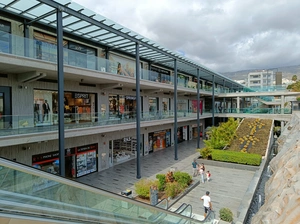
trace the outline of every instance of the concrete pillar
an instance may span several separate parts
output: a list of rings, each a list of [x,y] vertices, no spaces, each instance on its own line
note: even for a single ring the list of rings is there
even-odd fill
[[[237,113],[239,113],[240,109],[240,97],[238,95],[237,100]]]
[[[284,126],[284,121],[281,121],[281,134],[283,132],[284,128],[285,124]]]
[[[281,95],[281,114],[285,113],[284,112],[284,95]]]

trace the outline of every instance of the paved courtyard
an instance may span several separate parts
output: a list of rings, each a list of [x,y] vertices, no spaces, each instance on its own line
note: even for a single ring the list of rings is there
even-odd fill
[[[183,203],[191,204],[193,208],[193,213],[203,215],[203,207],[200,198],[207,190],[211,192],[212,206],[218,217],[219,208],[226,207],[231,208],[236,218],[238,208],[247,189],[254,175],[254,171],[243,170],[216,166],[206,165],[206,170],[209,170],[212,174],[210,182],[202,183],[197,186],[172,206],[174,208],[178,207]],[[196,150],[197,140],[193,140],[191,141],[186,141],[178,145],[178,160],[174,160],[174,146],[148,155],[140,158],[141,164],[141,178],[151,178],[155,179],[156,173],[166,173],[172,168],[192,174],[192,161],[200,155]],[[134,183],[138,181],[136,177],[136,160],[133,159],[100,172],[91,174],[77,179],[77,181],[118,194],[123,190],[130,189],[134,192]]]

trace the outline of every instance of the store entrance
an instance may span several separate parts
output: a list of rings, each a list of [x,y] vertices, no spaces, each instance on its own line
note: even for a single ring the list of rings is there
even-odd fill
[[[0,129],[4,129],[11,128],[12,126],[11,107],[11,87],[0,87]]]
[[[117,164],[136,158],[136,155],[137,141],[135,137],[125,137],[125,138],[113,140],[109,141],[109,151],[110,149],[109,158],[109,167],[111,167]],[[141,135],[141,137],[140,155],[144,155],[143,146],[143,135]]]

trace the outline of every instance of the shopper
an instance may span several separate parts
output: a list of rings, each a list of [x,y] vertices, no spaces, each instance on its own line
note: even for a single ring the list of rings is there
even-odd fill
[[[206,174],[207,181],[210,181],[211,174],[210,171],[207,171]]]
[[[197,170],[198,166],[198,162],[197,164],[196,159],[194,159],[194,161],[192,163],[192,169],[193,175],[194,177],[198,175],[198,168]]]
[[[205,195],[201,197],[202,202],[203,200],[204,212],[204,218],[206,218],[207,212],[210,210],[212,210],[212,206],[211,199],[209,195],[210,195],[210,192],[208,191],[207,190]]]
[[[205,183],[204,176],[204,172],[203,168],[199,163],[198,168],[198,169],[200,177],[200,183]]]

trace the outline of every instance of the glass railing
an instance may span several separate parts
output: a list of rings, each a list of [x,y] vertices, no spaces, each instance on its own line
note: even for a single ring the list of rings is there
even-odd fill
[[[14,135],[35,133],[51,131],[58,131],[58,114],[49,114],[48,116],[22,115],[19,116],[15,115],[10,116],[6,115],[2,115],[0,122],[0,136]],[[107,113],[103,112],[97,113],[68,113],[64,114],[64,125],[65,129],[71,129],[86,128],[98,126],[103,126],[136,122],[136,111],[131,112],[115,113]],[[169,119],[174,119],[174,111],[157,111],[153,112],[141,112],[141,121],[143,122],[160,120]],[[177,119],[184,118],[197,118],[197,113],[189,111],[177,111]]]
[[[24,165],[0,158],[0,176],[2,177],[0,183],[1,207],[1,213],[16,213],[24,215],[28,217],[33,216],[47,218],[52,218],[58,220],[68,220],[69,222],[76,221],[88,223],[184,223],[204,223],[154,206],[148,205],[123,196],[114,194],[70,180]]]
[[[290,91],[288,90],[287,89],[287,85],[276,85],[272,86],[267,86],[249,87],[244,87],[236,88],[229,90],[220,90],[220,93],[227,93],[244,92],[266,92],[283,91]]]
[[[57,63],[57,50],[56,45],[40,41],[40,40],[25,38],[23,37],[5,33],[9,38],[10,42],[7,42],[7,46],[5,45],[0,45],[0,52],[5,53],[41,60],[54,63]],[[67,43],[64,43],[63,54],[63,59],[64,64],[81,68],[99,71],[116,75],[135,78],[136,74],[135,68],[124,68],[120,69],[118,61],[109,60],[92,55],[88,54],[81,53],[77,51],[71,50],[67,48]],[[164,74],[160,74],[156,72],[143,69],[141,69],[140,76],[141,80],[147,80],[153,82],[157,82],[166,84],[170,85],[174,85],[174,76]],[[191,89],[197,89],[197,82],[188,81],[178,75],[178,86],[181,87]],[[208,88],[202,88],[202,90],[207,91],[212,91]],[[0,36],[2,32],[4,32],[0,31]]]
[[[292,109],[288,108],[281,109],[273,108],[260,108],[256,107],[258,108],[227,108],[219,110],[217,110],[216,108],[215,113],[239,113],[256,114],[290,114],[292,113]]]

